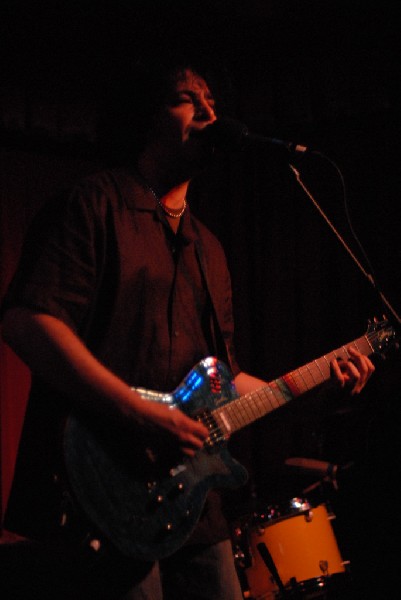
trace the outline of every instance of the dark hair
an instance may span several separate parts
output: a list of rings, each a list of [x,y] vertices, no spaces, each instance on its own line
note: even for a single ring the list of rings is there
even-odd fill
[[[148,57],[138,59],[116,76],[109,83],[108,90],[104,90],[99,113],[98,139],[101,153],[115,162],[122,163],[133,162],[143,148],[154,117],[166,101],[167,96],[181,75],[188,69],[200,75],[207,83],[216,101],[216,110],[218,115],[232,115],[234,108],[234,101],[231,80],[225,67],[205,56],[196,57],[176,54],[163,57]]]

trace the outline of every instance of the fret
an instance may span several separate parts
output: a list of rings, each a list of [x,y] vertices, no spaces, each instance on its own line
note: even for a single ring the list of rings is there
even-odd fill
[[[321,377],[321,383],[327,380],[328,378],[328,374],[327,376],[320,366],[319,362],[322,362],[322,359],[317,359],[313,361],[320,373]],[[328,366],[328,373],[329,371],[329,361],[327,361],[326,356],[322,356],[323,360],[325,360],[327,364],[326,367]]]
[[[222,431],[226,438],[233,432],[237,430],[237,429],[232,422],[229,415],[227,410],[228,406],[227,405],[217,409],[213,411],[213,415],[217,423],[218,426]]]
[[[279,406],[280,404],[278,397],[276,384],[277,383],[273,382],[272,383],[265,387],[260,390],[260,393],[263,393],[264,397],[269,403],[270,409],[273,410]]]
[[[232,425],[234,425],[234,431],[238,430],[247,425],[254,420],[253,418],[249,420],[249,418],[244,408],[244,396],[234,401],[230,406],[237,411],[236,418],[236,422]]]
[[[300,368],[295,371],[289,374],[291,378],[295,381],[297,379],[299,383],[296,384],[296,387],[301,391],[310,389],[310,387],[307,382],[306,378],[305,378],[301,368]],[[307,369],[306,372],[307,374]]]
[[[298,371],[293,371],[282,377],[282,380],[285,384],[292,397],[297,397],[301,393],[302,389],[302,383],[299,372]]]
[[[253,393],[253,397],[258,400],[258,404],[257,402],[259,416],[263,416],[268,412],[273,409],[270,396],[271,392],[270,388],[267,386]],[[266,410],[266,402],[268,402],[270,406],[270,409]]]
[[[256,392],[252,392],[248,394],[244,397],[247,404],[249,408],[255,416],[255,420],[265,414],[264,406],[263,405],[263,401],[257,390]]]
[[[237,430],[242,426],[239,416],[235,410],[237,401],[235,401],[225,406],[228,413],[228,416],[233,426],[233,429]]]
[[[255,415],[255,419],[260,416],[260,407],[258,403],[256,401],[255,394],[251,393],[244,395],[244,401],[247,405],[248,409]]]
[[[249,423],[254,419],[252,417],[250,420],[249,416],[244,400],[244,398],[242,398],[236,402],[236,407],[238,411],[238,415],[241,420],[241,426],[244,426]]]
[[[257,417],[264,416],[262,415],[266,414],[265,399],[266,397],[264,392],[265,388],[260,389],[255,391],[251,393],[246,395],[247,400],[252,407]]]
[[[243,400],[245,400],[243,402],[244,410],[247,416],[253,418],[258,412],[258,411],[254,409],[257,408],[255,404],[252,400],[253,400],[252,396],[245,396]]]
[[[342,346],[342,348],[347,359],[351,358],[350,357],[350,355],[348,349],[344,346]]]
[[[254,409],[257,409],[257,407],[253,400],[253,396],[244,396],[243,401],[244,411],[247,416],[248,420],[248,424],[249,423],[256,419],[259,415],[259,411]]]
[[[308,386],[308,389],[312,389],[321,382],[319,381],[317,382],[314,376],[312,365],[309,363],[305,365],[305,370],[307,374],[308,376],[309,374],[309,381],[311,381],[311,385]]]
[[[372,353],[373,349],[370,338],[377,337],[376,333],[374,336],[363,336],[357,339],[349,345],[353,345],[359,352],[363,353],[368,354],[368,355]]]
[[[296,397],[302,393],[310,389],[316,385],[312,377],[310,379],[310,372],[306,367],[300,368],[291,372],[286,376],[283,377],[284,380],[288,385],[293,396]],[[312,386],[308,382],[312,379]]]
[[[223,407],[223,408],[215,410],[213,414],[218,428],[222,432],[223,436],[227,439],[234,430],[229,421]]]
[[[272,385],[268,385],[258,390],[257,393],[263,402],[261,405],[263,409],[263,413],[266,414],[277,408],[277,399],[275,394],[272,388]]]
[[[330,374],[331,369],[330,362],[325,354],[324,356],[323,354],[322,358],[326,363],[327,368]]]
[[[322,383],[328,380],[331,376],[331,361],[336,357],[335,352],[331,352],[324,355],[319,359],[319,363],[321,367],[321,371],[323,372],[323,376]]]
[[[347,359],[348,353],[344,347],[341,347],[332,353],[332,359],[343,360]]]

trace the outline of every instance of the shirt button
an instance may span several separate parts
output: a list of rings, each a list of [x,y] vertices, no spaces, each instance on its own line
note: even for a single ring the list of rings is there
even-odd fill
[[[178,330],[174,330],[174,336],[177,337],[179,336],[179,331]]]

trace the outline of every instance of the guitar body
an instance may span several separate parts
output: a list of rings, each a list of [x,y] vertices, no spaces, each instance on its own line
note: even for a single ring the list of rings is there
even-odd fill
[[[190,536],[200,517],[208,491],[212,488],[236,488],[247,481],[247,472],[228,452],[225,440],[213,422],[211,414],[214,409],[234,400],[237,396],[229,368],[215,358],[209,357],[197,364],[172,394],[162,394],[138,388],[138,392],[147,400],[166,403],[181,410],[192,417],[202,419],[213,432],[209,443],[192,458],[178,460],[160,440],[146,441],[131,440],[107,430],[104,424],[89,423],[73,414],[67,420],[64,436],[64,457],[70,485],[79,504],[91,521],[124,555],[151,561],[168,556],[180,548]]]

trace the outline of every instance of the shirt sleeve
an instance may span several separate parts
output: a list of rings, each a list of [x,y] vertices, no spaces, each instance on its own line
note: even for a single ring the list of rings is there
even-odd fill
[[[60,318],[77,332],[88,313],[96,288],[97,275],[101,267],[100,260],[102,253],[102,227],[98,227],[101,220],[99,212],[101,191],[92,186],[82,184],[74,189],[69,195],[53,199],[45,204],[35,217],[25,239],[20,260],[2,305],[2,314],[10,307],[25,307]]]

